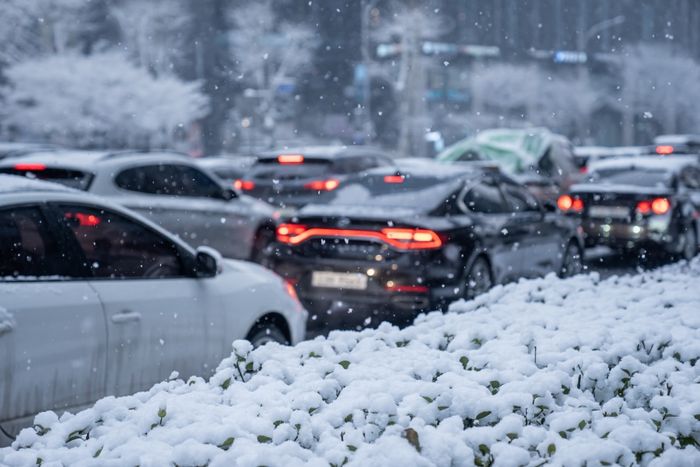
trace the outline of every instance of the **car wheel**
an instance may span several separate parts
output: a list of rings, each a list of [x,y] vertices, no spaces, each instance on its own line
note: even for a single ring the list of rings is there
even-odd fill
[[[470,268],[466,276],[466,281],[465,285],[464,298],[468,299],[472,299],[477,296],[486,292],[492,288],[493,284],[492,278],[489,265],[485,258],[480,256],[475,259]]]
[[[263,228],[256,233],[251,256],[252,261],[261,265],[271,270],[273,263],[272,244],[275,238],[275,233],[268,228]]]
[[[683,259],[688,260],[692,259],[697,253],[697,238],[695,230],[692,226],[688,226],[685,231],[683,235],[683,242],[682,255]]]
[[[255,348],[259,347],[271,342],[275,342],[284,345],[289,345],[289,341],[281,330],[272,324],[262,324],[255,327],[250,333],[248,339]]]
[[[561,278],[570,277],[579,274],[583,271],[583,255],[580,247],[571,241],[565,251],[561,269],[559,275]]]

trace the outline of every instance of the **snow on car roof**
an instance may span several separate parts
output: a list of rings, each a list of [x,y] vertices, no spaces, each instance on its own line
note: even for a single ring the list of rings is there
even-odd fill
[[[0,449],[0,464],[33,466],[39,457],[45,465],[278,465],[282,466],[369,465],[638,465],[700,465],[700,452],[691,444],[698,427],[697,365],[700,298],[700,258],[685,262],[631,276],[615,276],[603,280],[595,273],[561,280],[554,276],[499,286],[472,301],[456,303],[449,310],[418,317],[413,325],[402,329],[386,324],[359,332],[337,332],[289,347],[271,343],[253,350],[249,341],[234,341],[232,355],[221,362],[213,376],[178,379],[177,375],[131,397],[108,397],[76,415],[45,412],[36,416],[33,427],[22,430],[12,448]]]
[[[285,154],[299,154],[311,158],[329,159],[344,155],[352,156],[356,153],[384,153],[385,151],[373,146],[357,146],[333,145],[323,146],[314,146],[296,147],[277,149],[270,151],[265,151],[258,156],[261,158],[273,158]]]
[[[650,155],[644,156],[617,158],[594,161],[589,165],[589,171],[592,172],[609,169],[620,169],[637,167],[652,170],[660,170],[672,172],[677,172],[690,165],[698,165],[698,156],[662,156]]]
[[[94,167],[95,164],[102,162],[131,159],[152,160],[162,159],[173,160],[191,160],[187,156],[173,152],[126,151],[122,150],[114,151],[65,150],[57,151],[44,151],[34,152],[9,159],[0,161],[0,166],[6,167],[11,166],[19,162],[26,163],[32,162],[44,164],[49,166],[75,168],[85,170]]]
[[[23,176],[10,175],[0,174],[0,194],[15,193],[38,191],[76,192],[76,190],[71,189],[60,184],[37,180],[29,179]]]
[[[670,135],[661,135],[654,138],[654,143],[660,145],[668,144],[671,145],[694,144],[700,143],[700,135],[686,134],[672,134]]]

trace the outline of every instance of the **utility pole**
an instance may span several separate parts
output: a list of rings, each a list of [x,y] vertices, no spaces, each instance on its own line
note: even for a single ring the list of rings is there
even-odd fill
[[[368,141],[372,141],[374,137],[374,132],[371,107],[371,78],[369,70],[370,62],[370,16],[372,12],[379,0],[361,0],[361,53],[362,61],[365,71],[365,78],[363,84],[363,108],[364,116],[363,120],[364,128],[364,135]]]

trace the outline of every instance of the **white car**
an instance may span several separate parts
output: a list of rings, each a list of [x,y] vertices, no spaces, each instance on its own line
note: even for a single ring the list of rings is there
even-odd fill
[[[268,252],[266,248],[274,238],[274,208],[266,203],[223,186],[213,175],[188,156],[170,152],[153,153],[134,151],[120,152],[60,150],[30,153],[0,161],[0,173],[19,175],[51,181],[99,195],[136,211],[192,244],[214,247],[226,257],[251,260],[263,263]]]
[[[293,345],[304,338],[307,314],[300,304],[292,287],[278,276],[254,263],[222,259],[212,248],[195,249],[149,221],[117,205],[59,185],[0,174],[0,438],[30,424],[34,414],[47,410],[77,410],[107,395],[125,395],[144,390],[177,371],[182,379],[194,375],[208,377],[221,359],[230,354],[232,341],[245,338],[257,346],[272,341]]]

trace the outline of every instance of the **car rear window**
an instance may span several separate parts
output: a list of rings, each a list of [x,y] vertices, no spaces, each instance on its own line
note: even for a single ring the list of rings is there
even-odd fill
[[[671,186],[672,178],[672,173],[665,171],[661,171],[657,169],[620,167],[620,168],[597,170],[591,174],[591,181],[598,183],[628,185],[650,187],[661,187],[666,188]]]
[[[422,209],[432,209],[440,205],[456,191],[457,187],[454,179],[448,179],[432,176],[402,175],[377,175],[373,174],[355,178],[341,185],[339,189],[328,195],[328,204],[335,205],[356,205],[365,204],[373,206],[411,208]]]
[[[305,159],[300,163],[281,163],[274,157],[269,159],[262,159],[255,163],[250,172],[250,178],[261,180],[295,180],[318,177],[330,174],[332,170],[332,164],[330,160],[320,159]]]
[[[71,188],[87,191],[94,176],[87,172],[69,169],[35,167],[33,168],[16,166],[8,168],[0,168],[0,173],[5,174],[24,176],[28,178],[58,183]]]

